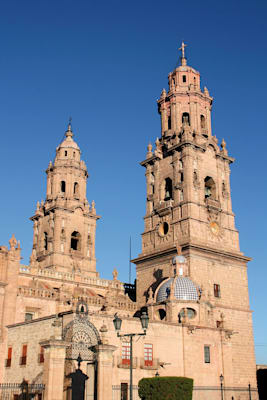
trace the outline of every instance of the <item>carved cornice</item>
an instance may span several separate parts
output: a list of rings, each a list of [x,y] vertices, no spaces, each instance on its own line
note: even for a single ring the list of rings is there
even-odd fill
[[[183,250],[195,251],[205,253],[216,256],[227,257],[236,260],[240,261],[245,262],[251,261],[251,258],[245,256],[241,253],[236,253],[224,250],[217,249],[202,245],[194,244],[188,242],[181,244]],[[150,260],[162,258],[162,256],[169,256],[176,253],[178,248],[174,245],[167,249],[163,249],[159,251],[154,251],[149,254],[141,255],[137,258],[130,261],[134,263],[138,266],[138,265],[147,261]]]

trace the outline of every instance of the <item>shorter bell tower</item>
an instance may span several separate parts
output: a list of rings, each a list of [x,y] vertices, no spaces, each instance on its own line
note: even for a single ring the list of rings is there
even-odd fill
[[[86,189],[88,174],[85,163],[81,159],[81,152],[79,147],[73,139],[73,134],[70,122],[63,141],[57,148],[54,163],[50,162],[46,171],[47,179],[46,200],[41,203],[37,202],[37,207],[34,215],[31,219],[34,225],[33,248],[30,263],[31,267],[48,268],[62,272],[79,273],[92,276],[99,275],[96,271],[95,246],[95,240],[96,222],[100,217],[96,215],[95,204],[93,200],[90,206],[86,197]]]

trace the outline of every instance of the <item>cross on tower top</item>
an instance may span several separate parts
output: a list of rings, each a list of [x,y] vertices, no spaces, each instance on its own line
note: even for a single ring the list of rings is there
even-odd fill
[[[182,65],[186,65],[185,49],[186,46],[187,48],[187,46],[183,41],[181,45],[181,47],[177,50],[181,50],[182,55],[181,56]]]
[[[185,55],[185,47],[187,47],[187,46],[183,41],[182,44],[180,48],[178,49],[182,51],[182,58],[186,58]]]

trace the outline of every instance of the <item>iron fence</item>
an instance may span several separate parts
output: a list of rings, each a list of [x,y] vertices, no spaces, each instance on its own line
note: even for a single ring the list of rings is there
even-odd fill
[[[20,383],[3,383],[1,384],[0,385],[0,400],[26,400],[30,399],[37,400],[41,400],[43,399],[44,389],[44,385],[42,384],[29,384],[27,387],[27,393],[22,394],[22,384]]]
[[[211,387],[195,386],[193,389],[193,400],[258,400],[258,391],[256,388],[252,388],[249,384],[247,387],[221,387],[209,386]],[[127,384],[120,385],[113,385],[112,389],[112,400],[129,400],[130,397],[129,392],[129,385]],[[133,386],[133,400],[140,400],[140,397],[138,395],[138,386]]]

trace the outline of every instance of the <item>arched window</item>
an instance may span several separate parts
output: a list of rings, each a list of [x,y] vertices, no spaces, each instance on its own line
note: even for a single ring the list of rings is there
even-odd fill
[[[163,309],[159,309],[158,311],[158,315],[160,320],[164,320],[166,317],[166,311]]]
[[[80,236],[79,232],[75,231],[71,234],[71,248],[72,250],[76,250],[80,251],[81,249],[81,234]]]
[[[47,232],[44,232],[43,237],[43,244],[44,250],[48,250],[48,236]]]
[[[204,181],[205,185],[205,198],[209,198],[216,199],[216,188],[214,180],[211,177],[207,176]]]
[[[79,195],[79,186],[78,182],[75,182],[74,185],[74,195]]]
[[[171,118],[172,117],[168,116],[168,130],[171,130]]]
[[[182,308],[179,313],[178,316],[178,320],[179,322],[183,321],[184,318],[193,319],[196,315],[196,311],[194,309],[190,308]]]
[[[200,118],[201,125],[201,129],[204,130],[206,129],[206,121],[204,115],[201,115]]]
[[[172,195],[172,180],[170,178],[166,178],[165,181],[165,195],[164,199],[165,201],[169,200],[173,198]]]
[[[61,181],[61,192],[64,193],[65,193],[66,189],[66,185],[65,181]]]
[[[189,125],[190,125],[190,117],[189,113],[186,112],[182,114],[182,124]]]

